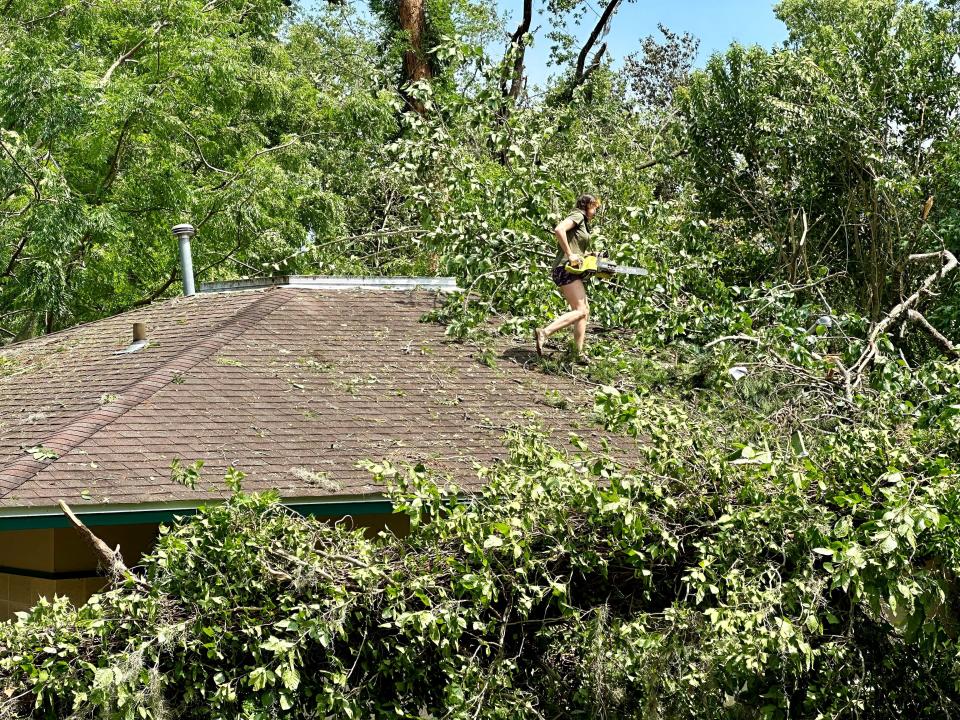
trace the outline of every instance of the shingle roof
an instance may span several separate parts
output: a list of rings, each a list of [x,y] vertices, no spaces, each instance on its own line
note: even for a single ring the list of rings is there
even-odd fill
[[[14,346],[0,352],[0,508],[49,507],[60,497],[74,505],[130,504],[198,500],[225,495],[222,475],[230,464],[248,473],[245,489],[278,488],[286,498],[356,496],[379,492],[357,460],[421,461],[452,476],[462,487],[477,487],[473,466],[503,458],[502,427],[527,420],[529,410],[561,436],[583,424],[581,414],[555,407],[545,393],[555,388],[573,404],[587,400],[573,382],[526,371],[511,361],[490,369],[471,356],[469,347],[448,342],[441,325],[419,322],[437,299],[428,292],[296,290],[287,288],[178,298]],[[202,483],[192,490],[170,479],[172,460],[205,460]],[[132,322],[146,322],[150,347],[136,353],[118,353],[130,343]],[[577,429],[585,439],[600,437],[593,428]]]

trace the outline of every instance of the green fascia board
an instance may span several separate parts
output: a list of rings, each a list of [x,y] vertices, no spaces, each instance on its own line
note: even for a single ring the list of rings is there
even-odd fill
[[[216,503],[200,503],[197,507],[186,508],[138,510],[98,511],[93,512],[75,508],[74,511],[80,520],[90,527],[162,523],[170,523],[175,517],[188,516],[196,513],[198,508]],[[358,517],[393,513],[393,504],[388,500],[374,500],[370,501],[342,501],[307,503],[299,502],[283,503],[289,508],[303,515],[326,517],[340,517],[349,516]],[[47,529],[72,527],[64,515],[51,513],[34,515],[0,516],[0,531]]]

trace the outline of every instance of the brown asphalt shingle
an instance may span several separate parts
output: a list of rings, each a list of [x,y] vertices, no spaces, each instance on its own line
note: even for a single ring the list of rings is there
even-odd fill
[[[469,348],[446,340],[443,326],[419,321],[435,305],[436,295],[422,292],[280,289],[180,297],[0,351],[0,507],[50,507],[60,497],[73,504],[119,504],[202,499],[226,495],[222,475],[230,464],[248,473],[246,490],[279,489],[285,497],[355,496],[379,492],[366,472],[355,467],[359,459],[420,462],[451,475],[463,488],[477,487],[474,466],[505,457],[501,427],[538,420],[561,437],[574,428],[587,440],[600,437],[577,413],[552,407],[546,400],[546,390],[555,389],[575,403],[588,400],[573,383],[527,371],[506,360],[492,370],[471,357]],[[202,482],[194,491],[170,479],[172,460],[205,460]],[[129,344],[132,322],[146,322],[151,346],[133,354],[117,354]],[[38,446],[57,453],[57,459],[36,458],[26,450]]]

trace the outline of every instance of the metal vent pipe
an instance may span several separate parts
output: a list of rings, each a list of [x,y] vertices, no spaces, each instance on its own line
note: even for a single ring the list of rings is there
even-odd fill
[[[195,293],[194,278],[190,240],[195,234],[195,228],[190,224],[186,223],[177,225],[172,228],[172,232],[179,242],[179,249],[184,296],[193,296]]]

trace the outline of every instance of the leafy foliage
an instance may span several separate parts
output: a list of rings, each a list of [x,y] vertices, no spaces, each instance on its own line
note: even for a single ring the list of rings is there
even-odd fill
[[[481,471],[488,487],[466,499],[421,468],[369,464],[411,523],[410,537],[376,536],[296,516],[271,496],[244,495],[238,469],[227,476],[234,498],[169,528],[141,570],[146,583],[114,586],[79,609],[58,598],[0,628],[0,714],[29,717],[667,717],[730,718],[950,716],[959,710],[957,587],[960,373],[954,352],[906,317],[878,325],[932,271],[909,256],[959,250],[958,4],[897,0],[785,0],[776,7],[791,36],[781,49],[732,47],[691,72],[695,41],[662,28],[621,71],[601,61],[577,86],[564,71],[537,95],[503,96],[515,56],[488,57],[492,15],[484,4],[428,1],[426,46],[435,78],[395,88],[405,38],[397,34],[396,3],[377,3],[375,27],[335,2],[308,18],[278,2],[12,3],[0,29],[0,332],[11,337],[52,330],[171,292],[177,270],[168,225],[188,217],[200,226],[197,264],[204,279],[274,272],[455,275],[465,291],[434,313],[452,336],[481,344],[481,362],[503,362],[489,336],[525,334],[565,307],[548,279],[552,228],[583,190],[602,196],[594,247],[650,275],[590,283],[593,363],[576,377],[597,384],[593,420],[639,441],[639,456],[617,465],[599,447],[567,456],[530,431],[511,433],[511,462]],[[960,332],[956,279],[948,273],[912,302],[949,338]],[[555,61],[573,63],[573,39],[554,26]],[[548,4],[562,18],[582,19],[586,4],[565,0]],[[202,464],[172,468],[182,483],[196,483]],[[537,369],[569,373],[562,355],[552,354]],[[0,357],[0,375],[21,372]],[[424,112],[404,112],[407,97]]]
[[[910,253],[939,248],[944,241],[924,223],[923,202],[931,195],[946,209],[954,204],[949,182],[937,172],[939,160],[954,144],[959,79],[953,64],[957,41],[950,12],[914,2],[813,2],[788,0],[778,5],[778,13],[790,29],[790,46],[777,52],[734,46],[723,56],[714,56],[704,72],[696,74],[681,103],[690,140],[691,177],[709,213],[735,221],[739,232],[751,238],[754,253],[766,255],[784,270],[791,281],[836,273],[850,278],[844,291],[856,290],[858,305],[875,319],[904,291],[905,260]]]
[[[7,688],[6,712],[15,716],[202,717],[242,718],[393,715],[400,717],[730,717],[836,716],[869,709],[872,717],[937,717],[956,710],[956,590],[953,573],[960,545],[956,464],[943,455],[902,446],[896,432],[868,422],[852,428],[809,456],[781,448],[743,448],[724,458],[707,439],[716,429],[654,403],[629,402],[634,418],[660,430],[651,440],[644,467],[629,470],[585,449],[573,457],[559,453],[534,434],[513,434],[511,463],[484,471],[489,485],[470,501],[437,484],[425,469],[370,465],[412,524],[409,538],[379,537],[297,516],[279,505],[275,495],[242,495],[167,529],[142,568],[149,590],[131,584],[114,588],[76,610],[64,599],[43,603],[0,630],[0,685]],[[622,421],[624,404],[610,419]]]
[[[336,160],[360,153],[392,126],[390,99],[371,97],[353,74],[327,80],[336,63],[316,50],[330,32],[308,22],[291,29],[286,43],[276,41],[287,13],[282,0],[261,0],[255,3],[160,2],[28,3],[7,3],[0,33],[0,140],[6,161],[0,168],[3,221],[0,225],[0,302],[15,314],[17,331],[26,336],[39,327],[48,331],[158,297],[177,279],[176,248],[170,237],[170,225],[189,217],[201,232],[195,247],[198,274],[219,271],[232,263],[255,268],[302,246],[309,230],[321,237],[344,229],[344,206],[324,171],[337,166],[348,178],[352,163]],[[340,136],[347,117],[365,124],[367,136]]]

